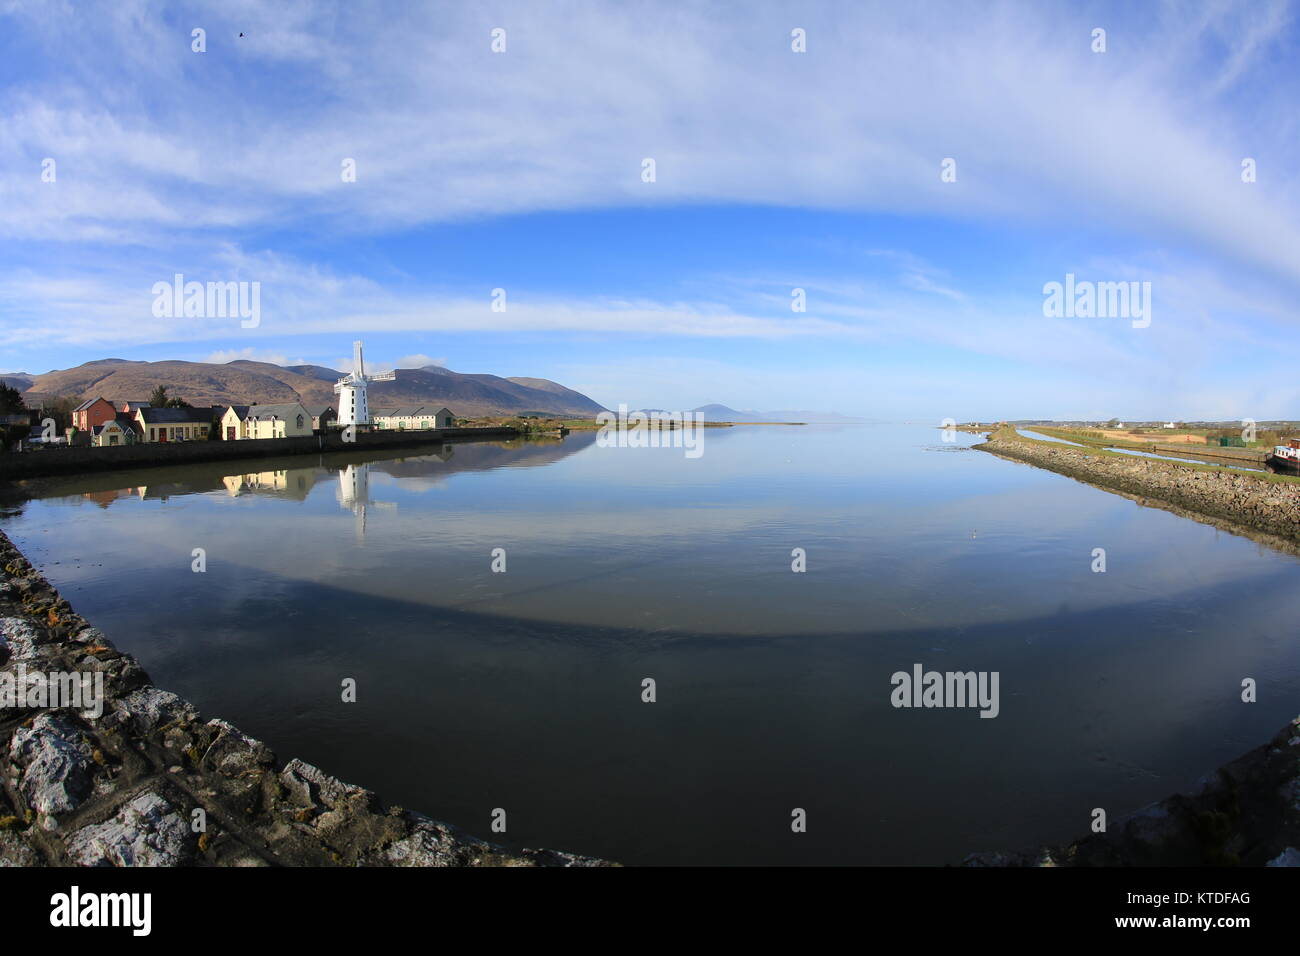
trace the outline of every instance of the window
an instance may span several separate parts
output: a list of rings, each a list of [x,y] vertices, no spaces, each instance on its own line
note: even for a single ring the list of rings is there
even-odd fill
[[[301,429],[304,425],[304,420],[303,415],[299,414],[296,419],[297,427]]]

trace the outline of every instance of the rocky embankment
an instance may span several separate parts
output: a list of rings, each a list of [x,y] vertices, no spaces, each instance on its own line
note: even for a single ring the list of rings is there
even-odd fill
[[[1047,469],[1134,498],[1141,503],[1168,506],[1190,517],[1255,533],[1292,552],[1300,541],[1300,482],[1270,482],[1258,473],[1227,470],[1204,470],[1175,463],[1133,456],[1092,454],[1065,444],[1050,448],[1046,442],[1033,442],[1003,431],[995,431],[977,449]]]
[[[22,674],[85,673],[88,687],[102,680],[102,713],[99,707],[0,706],[0,866],[348,865],[381,866],[601,866],[605,861],[549,850],[510,850],[467,835],[452,826],[397,807],[385,807],[372,792],[343,782],[297,759],[282,764],[268,747],[220,719],[203,719],[187,700],[153,686],[138,661],[115,650],[104,634],[84,621],[0,533],[0,686]]]
[[[1300,866],[1300,716],[1268,742],[1206,777],[1192,793],[1176,795],[1112,823],[1107,830],[1066,845],[1022,852],[977,854],[964,861],[970,866],[1115,866],[1247,865]],[[1059,473],[1129,497],[1143,504],[1159,507],[1241,533],[1294,553],[1300,538],[1300,484],[1271,482],[1249,473],[1202,470],[1150,459],[1093,454],[1068,446],[1053,447],[994,429],[986,442],[974,448]]]
[[[1203,780],[1191,793],[1175,795],[1119,820],[1112,820],[1105,833],[1096,833],[1068,845],[1015,853],[984,853],[971,856],[964,863],[968,866],[1300,866],[1300,717],[1295,718],[1268,743],[1231,762]]]

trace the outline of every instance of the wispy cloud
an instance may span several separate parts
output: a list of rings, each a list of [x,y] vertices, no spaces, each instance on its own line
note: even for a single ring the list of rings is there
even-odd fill
[[[304,358],[291,359],[283,353],[261,350],[251,347],[238,350],[218,350],[210,353],[201,360],[208,363],[225,364],[239,360],[261,362],[283,366],[293,366],[309,364]]]
[[[13,18],[50,67],[3,93],[3,227],[13,237],[148,241],[172,233],[328,221],[334,229],[374,231],[467,217],[628,203],[741,202],[1084,222],[1102,219],[1126,230],[1191,240],[1300,280],[1295,188],[1281,175],[1288,142],[1233,112],[1224,98],[1243,87],[1292,20],[1283,3],[1201,7],[1190,36],[1181,4],[1152,19],[1108,13],[1110,51],[1098,56],[1087,45],[1095,18],[1057,6],[929,4],[871,8],[847,2],[800,9],[810,51],[797,57],[787,49],[791,14],[774,8],[749,10],[742,24],[725,8],[689,7],[664,20],[648,4],[507,4],[497,15],[514,39],[505,55],[488,52],[488,18],[457,3],[385,8],[383,16],[334,3],[301,3],[273,14],[242,2],[162,21],[145,4],[129,4],[88,30],[83,11],[57,5],[20,5]],[[1250,190],[1236,178],[1241,157],[1258,154],[1271,171]],[[1257,112],[1285,108],[1288,91],[1251,86]],[[1212,82],[1195,81],[1208,39],[1222,47]],[[208,24],[208,53],[190,52],[188,20]],[[57,185],[40,182],[40,159],[49,155],[61,164]],[[940,183],[939,162],[957,159],[957,183]],[[1152,53],[1153,37],[1189,55],[1188,60]],[[642,157],[657,158],[657,182],[640,181]],[[357,182],[342,182],[340,164],[356,160]],[[134,80],[123,86],[123,62],[131,63]],[[1188,99],[1188,83],[1211,97]]]

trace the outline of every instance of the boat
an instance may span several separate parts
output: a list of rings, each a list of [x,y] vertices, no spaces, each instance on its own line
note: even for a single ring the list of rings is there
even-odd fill
[[[1288,439],[1287,444],[1276,445],[1271,453],[1266,457],[1265,462],[1272,471],[1293,474],[1300,474],[1300,439]]]

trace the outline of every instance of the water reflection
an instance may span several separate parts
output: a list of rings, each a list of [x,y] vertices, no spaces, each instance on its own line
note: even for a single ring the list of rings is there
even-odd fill
[[[1300,612],[1300,562],[1234,536],[1053,474],[934,440],[933,428],[710,428],[702,459],[686,460],[680,450],[599,448],[590,432],[560,442],[475,444],[414,449],[397,457],[352,454],[202,466],[53,482],[3,527],[76,606],[165,685],[274,744],[399,802],[481,831],[484,807],[512,807],[512,838],[640,863],[952,862],[970,850],[1020,846],[1079,834],[1093,805],[1132,809],[1183,787],[1280,727],[1300,694],[1300,645],[1290,624]],[[998,719],[891,709],[889,674],[913,666],[1000,671],[1004,697]],[[788,842],[776,837],[793,806],[808,806],[822,823]],[[196,545],[208,550],[207,587],[194,588],[189,554]],[[1241,707],[1239,676],[1266,680],[1269,694]],[[355,706],[339,709],[340,676],[356,676],[363,692]],[[510,572],[491,573],[489,553],[506,547]],[[640,702],[644,677],[658,679],[659,703]],[[1092,573],[1092,548],[1105,546],[1111,571]],[[807,550],[808,572],[791,573],[793,547]]]

